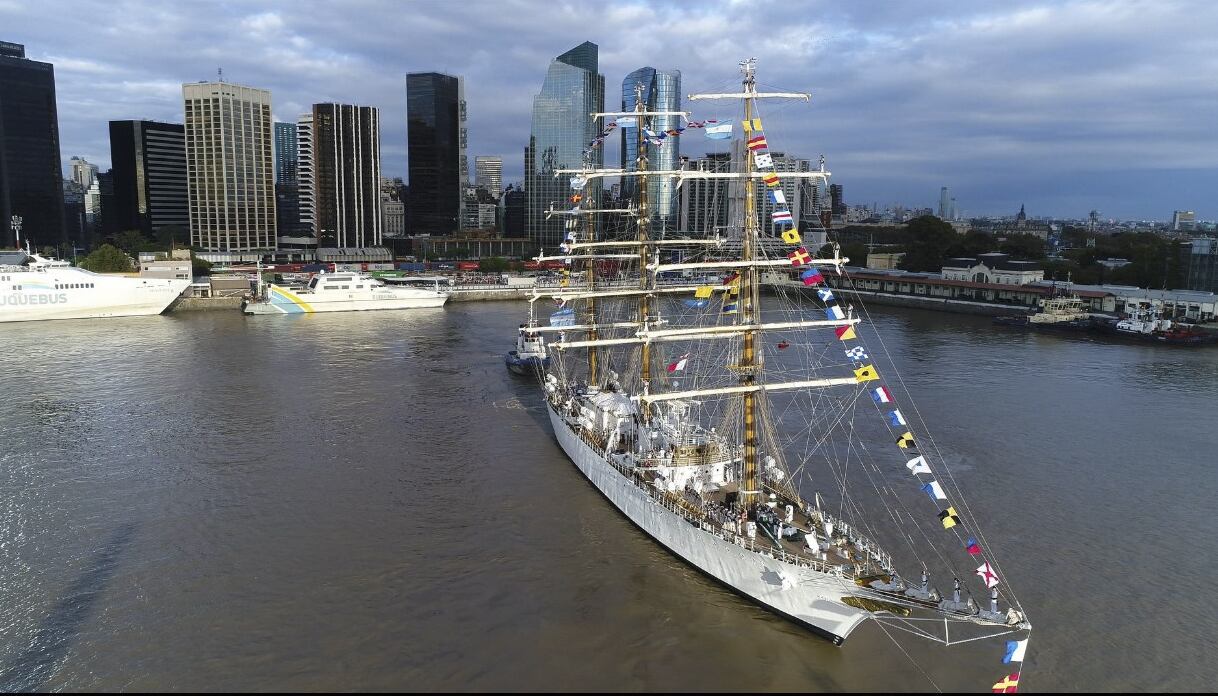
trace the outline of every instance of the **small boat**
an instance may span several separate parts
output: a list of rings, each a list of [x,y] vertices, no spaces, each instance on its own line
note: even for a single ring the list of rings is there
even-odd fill
[[[505,358],[505,365],[512,372],[519,375],[537,375],[550,365],[543,337],[538,333],[531,331],[529,325],[521,325],[518,335],[516,349],[508,352]]]

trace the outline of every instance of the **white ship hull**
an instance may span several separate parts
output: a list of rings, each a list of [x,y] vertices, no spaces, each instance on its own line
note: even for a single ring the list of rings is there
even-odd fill
[[[870,616],[866,612],[843,604],[841,598],[853,594],[857,588],[852,581],[761,555],[696,526],[656,501],[607,462],[602,455],[584,442],[555,410],[548,408],[552,425],[560,445],[583,474],[624,514],[641,529],[682,559],[742,595],[840,645],[859,624]],[[789,579],[784,590],[783,576]]]
[[[419,288],[385,288],[369,277],[361,274],[328,276],[320,284],[316,278],[312,283],[313,289],[306,291],[295,291],[273,284],[269,286],[263,300],[245,302],[242,310],[247,314],[284,314],[437,308],[443,306],[449,297],[444,292]]]
[[[250,314],[320,313],[327,312],[384,310],[393,310],[442,307],[447,300],[447,296],[441,296],[387,300],[334,300],[323,302],[308,302],[310,309],[297,311],[284,305],[265,302],[250,302],[245,305],[245,313]]]
[[[77,269],[56,269],[43,272],[1,273],[5,281],[0,281],[0,323],[8,322],[119,317],[156,315],[162,313],[190,284],[186,280],[132,278],[88,274]]]

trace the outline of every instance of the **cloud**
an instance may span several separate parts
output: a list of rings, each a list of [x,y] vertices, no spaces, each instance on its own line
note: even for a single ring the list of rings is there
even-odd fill
[[[272,90],[275,118],[289,121],[315,101],[340,101],[381,107],[386,174],[405,176],[405,73],[432,70],[464,76],[470,119],[470,154],[503,156],[506,180],[520,179],[532,103],[552,57],[587,39],[600,45],[608,108],[617,106],[624,74],[644,65],[683,71],[683,91],[720,91],[738,86],[737,61],[755,55],[764,86],[813,93],[812,104],[763,104],[771,144],[812,159],[823,152],[849,201],[933,205],[940,185],[952,186],[960,206],[976,213],[1003,213],[1022,200],[1031,214],[1084,215],[1091,207],[1106,206],[1105,215],[1164,219],[1176,208],[1196,209],[1201,217],[1218,218],[1213,197],[1197,195],[1218,167],[1218,89],[1218,6],[1197,2],[926,2],[922,3],[783,1],[624,2],[526,1],[292,3],[274,0],[256,5],[201,3],[158,4],[145,1],[10,3],[0,0],[1,39],[25,43],[30,57],[55,62],[64,160],[73,155],[108,164],[107,120],[127,117],[181,121],[181,83],[213,78],[222,67],[226,80]],[[704,117],[732,116],[731,107],[698,102],[693,109]],[[709,143],[696,136],[683,138],[684,153],[699,157]],[[1144,183],[1158,176],[1169,178],[1163,186]]]

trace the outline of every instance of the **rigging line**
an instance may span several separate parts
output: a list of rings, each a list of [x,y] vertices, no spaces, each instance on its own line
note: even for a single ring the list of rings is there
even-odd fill
[[[925,533],[925,530],[922,530],[920,524],[918,524],[920,531],[926,539],[928,544],[940,558],[940,560],[944,561],[957,577],[967,577],[968,574],[963,573],[960,568],[956,567],[955,563],[950,561],[943,557],[942,553],[939,552],[938,547],[940,545],[932,543]],[[895,432],[887,422],[884,418],[885,426],[889,431],[891,437]],[[954,530],[952,535],[956,536],[958,542],[962,545],[964,544],[960,538],[958,530]],[[909,515],[911,519],[916,519],[905,507],[903,502],[901,502],[902,509],[904,509],[907,515]],[[878,403],[875,406],[883,419],[883,411]],[[961,588],[971,597],[973,597],[971,589]],[[915,556],[919,556],[918,555],[915,551]],[[877,472],[880,470],[876,467]],[[912,398],[908,399],[912,402]],[[915,477],[915,480],[920,480]],[[868,458],[870,459],[870,454]],[[895,491],[893,495],[895,496]]]
[[[944,556],[940,550],[939,545],[932,542],[922,525],[920,518],[911,514],[903,499],[897,496],[894,493],[891,497],[895,500],[901,511],[913,522],[913,526],[923,538],[927,546],[943,565],[950,569],[958,578],[963,575],[950,558]],[[882,474],[882,470],[876,465],[869,449],[864,446],[860,449],[866,453],[866,457],[872,464],[872,468]],[[910,550],[916,560],[925,564],[922,554],[918,552],[910,540]],[[878,489],[874,481],[868,473],[868,477],[873,487]],[[853,435],[853,417],[851,423],[851,438]],[[883,494],[879,493],[880,500],[884,500]],[[856,396],[855,409],[857,406],[857,398]],[[863,472],[867,473],[867,469],[865,467]]]
[[[938,693],[943,693],[942,689],[929,674],[922,667],[888,631],[888,627],[881,621],[874,621],[890,640],[921,673]]]
[[[968,526],[990,551],[988,561],[1003,579],[1007,577],[997,560],[995,551],[986,538],[951,470],[943,456],[916,404],[879,331],[873,331],[903,391],[931,445],[937,458],[946,472],[965,512]],[[856,300],[862,308],[870,326],[875,326],[870,313],[849,274],[842,274],[851,289],[855,291]],[[1023,608],[1010,583],[1004,583],[1008,601],[1022,614]]]

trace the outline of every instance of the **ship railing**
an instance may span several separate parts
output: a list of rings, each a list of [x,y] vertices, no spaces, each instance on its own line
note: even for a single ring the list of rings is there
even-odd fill
[[[637,486],[647,494],[652,501],[679,516],[694,526],[725,541],[762,555],[766,555],[786,563],[818,572],[835,575],[852,580],[855,574],[851,568],[798,554],[791,553],[772,545],[758,545],[755,539],[735,533],[719,525],[710,524],[705,515],[695,516],[684,506],[667,493],[636,479],[637,470],[632,467],[623,466],[605,456],[604,461],[624,475],[634,481]],[[572,429],[582,441],[595,451],[600,451],[602,447],[583,428],[573,425]]]

